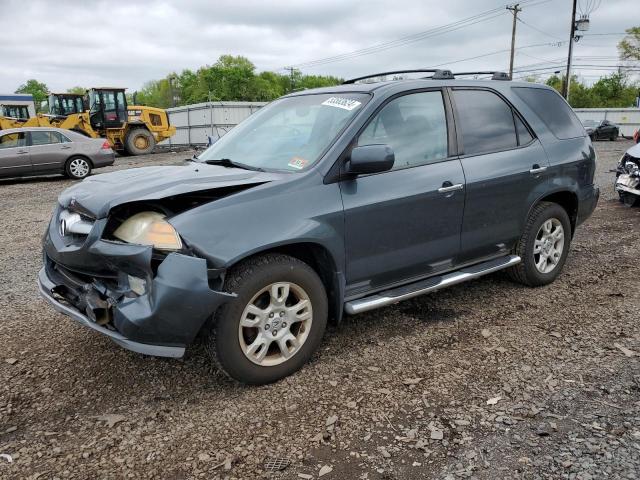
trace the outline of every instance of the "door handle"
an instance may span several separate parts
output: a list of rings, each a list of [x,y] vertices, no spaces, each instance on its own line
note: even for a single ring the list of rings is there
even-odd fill
[[[18,151],[17,154],[26,154],[30,152],[27,151]]]
[[[537,164],[534,164],[532,168],[529,170],[530,174],[535,175],[542,173],[546,171],[548,167],[545,166],[541,167]]]
[[[451,184],[451,182],[444,182],[442,187],[438,189],[439,194],[440,193],[448,193],[460,190],[463,190],[464,186],[463,184]]]
[[[62,146],[61,149],[69,149],[72,147],[70,146]]]

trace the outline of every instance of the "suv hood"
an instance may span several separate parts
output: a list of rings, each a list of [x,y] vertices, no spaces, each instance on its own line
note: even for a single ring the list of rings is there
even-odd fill
[[[195,163],[184,166],[170,166],[146,167],[122,170],[90,177],[64,191],[59,197],[59,204],[65,208],[72,204],[95,218],[105,218],[112,208],[118,205],[135,201],[156,200],[185,193],[209,190],[225,187],[244,185],[251,186],[282,179],[287,174],[252,171],[200,163]]]

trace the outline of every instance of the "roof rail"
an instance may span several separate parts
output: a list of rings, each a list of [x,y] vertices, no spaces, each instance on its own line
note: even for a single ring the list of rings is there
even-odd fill
[[[460,72],[452,73],[451,70],[441,69],[411,69],[407,70],[399,70],[376,73],[368,75],[347,80],[344,81],[343,84],[353,84],[358,81],[387,75],[410,73],[433,73],[433,75],[429,77],[422,77],[426,79],[443,80],[453,80],[456,76],[473,75],[492,75],[491,79],[505,81],[511,80],[511,77],[506,72],[496,71],[478,71]]]
[[[388,75],[408,73],[435,73],[432,77],[427,78],[440,79],[454,79],[453,75],[450,70],[432,69],[410,69],[408,70],[400,70],[383,72],[371,74],[364,76],[351,79],[344,81],[343,84],[353,84],[361,80],[383,76]]]
[[[492,75],[491,80],[497,80],[508,81],[512,79],[506,72],[496,71],[470,71],[468,72],[457,72],[453,74],[454,76],[475,75]]]

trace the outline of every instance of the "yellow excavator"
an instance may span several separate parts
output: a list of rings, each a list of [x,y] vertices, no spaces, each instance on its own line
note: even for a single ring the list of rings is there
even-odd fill
[[[122,154],[137,155],[151,153],[158,142],[169,138],[175,134],[176,128],[170,125],[167,112],[162,109],[145,106],[128,106],[124,88],[91,88],[85,96],[78,94],[50,94],[49,99],[49,114],[40,114],[26,120],[6,117],[0,117],[0,130],[11,128],[40,126],[69,129],[93,138],[106,138],[115,150]]]

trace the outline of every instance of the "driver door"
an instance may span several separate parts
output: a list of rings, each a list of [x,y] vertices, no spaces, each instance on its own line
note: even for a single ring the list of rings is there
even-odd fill
[[[357,139],[357,145],[389,144],[395,152],[395,164],[391,171],[349,178],[340,182],[345,218],[345,232],[347,296],[354,296],[450,269],[456,265],[459,252],[465,193],[465,180],[460,160],[449,152],[449,134],[447,126],[451,125],[450,116],[445,108],[443,92],[439,89],[406,94],[393,98],[373,117]]]

